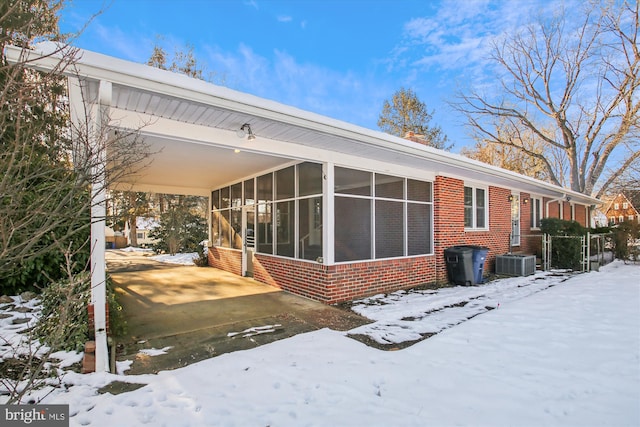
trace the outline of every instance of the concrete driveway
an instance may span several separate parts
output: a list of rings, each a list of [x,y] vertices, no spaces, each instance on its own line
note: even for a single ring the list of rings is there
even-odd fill
[[[326,305],[273,288],[249,278],[240,277],[218,269],[165,264],[152,260],[150,254],[109,249],[106,256],[108,272],[113,279],[128,327],[126,335],[118,338],[118,360],[133,360],[129,374],[154,373],[160,370],[172,369],[232,351],[251,348],[301,333],[324,328],[348,330],[371,321],[349,311]],[[154,356],[140,353],[140,349],[161,349],[171,347],[165,354]]]

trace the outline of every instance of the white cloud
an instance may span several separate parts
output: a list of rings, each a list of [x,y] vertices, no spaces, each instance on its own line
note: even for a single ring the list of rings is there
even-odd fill
[[[110,48],[120,53],[120,57],[137,62],[146,62],[151,53],[152,47],[155,41],[147,37],[138,37],[130,33],[126,33],[118,27],[108,27],[96,22],[91,26],[102,44],[110,45]],[[136,39],[136,43],[132,43],[132,38]],[[140,48],[143,47],[148,46],[148,49]]]
[[[257,2],[258,1],[252,0],[248,0],[244,1],[244,4],[255,9],[255,10],[259,10],[259,6]]]
[[[286,51],[274,50],[272,57],[262,56],[246,45],[240,45],[236,51],[226,52],[215,46],[210,46],[205,49],[205,56],[209,70],[226,77],[224,84],[228,87],[304,109],[369,127],[376,127],[370,123],[379,115],[383,100],[393,91],[394,85],[388,85],[375,81],[373,77],[363,76],[351,71],[337,71],[311,63],[301,63]]]
[[[285,15],[280,15],[276,18],[278,22],[289,23],[287,22],[292,22],[293,18],[291,16]]]
[[[511,34],[542,16],[549,16],[559,7],[571,8],[579,5],[579,0],[567,0],[562,3],[537,0],[520,0],[516,2],[507,2],[491,0],[470,0],[466,1],[444,1],[439,3],[434,14],[415,17],[406,22],[403,28],[403,39],[392,51],[386,61],[388,71],[405,73],[408,79],[416,79],[421,74],[429,73],[444,84],[451,86],[458,80],[464,84],[474,84],[481,85],[495,81],[496,65],[489,59],[494,41],[507,34]]]
[[[404,39],[401,45],[396,48],[395,54],[409,55],[415,59],[409,63],[417,66],[434,67],[448,69],[453,61],[465,61],[468,66],[484,66],[491,48],[492,41],[507,34],[512,34],[524,26],[535,21],[542,16],[551,16],[560,6],[568,9],[579,6],[580,2],[576,0],[568,0],[562,3],[533,0],[520,0],[516,2],[505,2],[490,0],[472,0],[461,2],[443,2],[434,16],[418,17],[409,20],[404,27]]]

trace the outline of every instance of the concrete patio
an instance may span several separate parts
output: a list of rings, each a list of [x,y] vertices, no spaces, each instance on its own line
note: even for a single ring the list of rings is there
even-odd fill
[[[298,334],[324,328],[347,331],[370,321],[349,311],[323,304],[291,294],[247,278],[241,277],[213,268],[165,264],[153,260],[150,253],[109,250],[106,255],[108,271],[115,284],[115,289],[127,323],[127,334],[117,338],[119,360],[134,360],[128,374],[154,373],[161,370],[172,369],[225,353],[254,347]],[[140,353],[140,349],[161,349],[171,347],[166,354],[151,356]]]

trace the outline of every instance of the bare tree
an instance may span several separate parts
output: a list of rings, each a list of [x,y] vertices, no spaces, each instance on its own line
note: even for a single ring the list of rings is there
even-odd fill
[[[45,0],[11,0],[0,2],[0,293],[20,291],[26,287],[45,287],[58,280],[64,292],[59,324],[42,341],[52,349],[64,338],[59,331],[74,318],[67,305],[78,300],[75,284],[87,282],[88,275],[78,275],[87,268],[90,209],[95,202],[90,188],[97,183],[108,185],[136,173],[150,161],[149,149],[140,136],[138,129],[128,131],[111,127],[107,111],[101,110],[99,121],[107,126],[97,126],[95,117],[86,106],[97,101],[85,98],[90,92],[87,83],[76,70],[77,51],[64,42],[67,37],[58,33],[57,16],[65,1]],[[18,357],[27,362],[14,382],[0,381],[0,385],[10,392],[12,402],[18,402],[39,383],[42,371],[48,366],[50,351],[34,340],[25,353],[19,353]],[[39,46],[48,52],[51,68],[46,70],[35,69],[28,54],[35,44],[44,41],[56,42]],[[22,47],[22,54],[9,57],[7,51],[18,52],[9,45]],[[80,98],[80,102],[69,103],[71,92]]]
[[[18,267],[43,254],[57,251],[61,258],[63,248],[56,248],[60,242],[76,240],[83,245],[90,225],[88,213],[93,202],[88,188],[104,174],[108,185],[138,171],[149,159],[149,150],[136,131],[113,131],[106,127],[94,126],[88,110],[79,111],[78,120],[70,121],[65,82],[62,73],[73,74],[76,51],[62,45],[51,54],[60,56],[59,64],[53,71],[46,73],[30,70],[26,57],[15,65],[4,61],[0,71],[3,79],[0,103],[6,107],[0,110],[0,126],[3,130],[0,158],[0,192],[2,199],[0,206],[0,279],[20,272]]]
[[[531,136],[529,132],[525,129],[518,131],[509,126],[501,126],[496,128],[496,132],[499,136],[501,140],[510,141],[510,145],[504,144],[500,144],[487,139],[477,140],[474,147],[464,147],[460,150],[460,154],[464,156],[541,180],[548,180],[545,164],[536,157],[528,155],[525,151],[542,154],[543,150],[542,143],[537,139]]]
[[[589,2],[582,11],[572,10],[570,16],[562,9],[554,19],[531,24],[518,33],[494,43],[491,58],[501,71],[499,98],[474,90],[459,94],[460,101],[453,106],[465,114],[475,137],[495,143],[513,147],[544,164],[549,182],[586,194],[601,196],[618,176],[622,175],[640,158],[639,119],[640,98],[638,94],[640,63],[640,53],[638,45],[638,3],[613,0],[605,3]],[[511,136],[525,130],[545,147],[541,153],[518,143],[518,138],[505,138],[498,130],[507,128]],[[565,178],[563,164],[567,166]]]

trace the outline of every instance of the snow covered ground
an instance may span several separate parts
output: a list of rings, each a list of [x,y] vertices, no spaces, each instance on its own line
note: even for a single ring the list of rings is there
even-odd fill
[[[158,262],[173,264],[184,265],[194,265],[194,260],[199,257],[195,251],[190,253],[180,253],[173,255],[167,254],[163,254],[150,256],[150,258]],[[126,248],[120,249],[120,251],[129,252],[139,252],[151,254],[155,252],[151,249],[139,248],[130,246]]]
[[[626,265],[617,261],[595,272],[573,276],[557,275],[506,279],[475,287],[456,287],[435,291],[401,292],[364,300],[353,308],[377,322],[345,333],[326,329],[301,335],[250,350],[227,354],[182,368],[153,375],[130,376],[99,373],[84,375],[68,372],[63,379],[67,388],[37,392],[49,403],[70,404],[71,426],[208,426],[422,426],[429,425],[606,426],[640,426],[640,265]],[[365,333],[382,343],[397,343],[435,332],[439,334],[400,351],[380,351],[349,338],[348,334]],[[115,380],[147,384],[140,389],[118,395],[98,394],[97,389]]]

